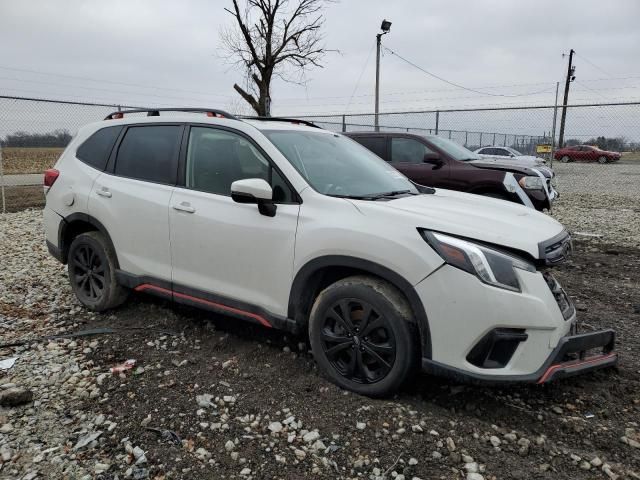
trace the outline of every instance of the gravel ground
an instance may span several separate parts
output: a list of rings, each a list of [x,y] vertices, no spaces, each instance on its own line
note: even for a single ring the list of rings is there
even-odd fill
[[[640,257],[638,248],[578,242],[575,258],[556,274],[575,300],[585,329],[615,327],[622,361],[618,371],[601,372],[540,387],[483,388],[422,376],[390,400],[373,400],[345,392],[320,378],[305,341],[199,311],[175,307],[146,296],[132,296],[124,307],[108,315],[92,315],[81,309],[71,295],[64,268],[49,257],[44,246],[40,211],[27,211],[0,216],[0,330],[3,344],[29,339],[23,346],[0,348],[0,359],[18,356],[15,366],[0,375],[0,401],[21,394],[34,396],[24,406],[0,407],[0,478],[139,479],[221,479],[304,478],[421,479],[640,478]],[[52,339],[40,338],[98,328],[110,328],[99,335]],[[120,374],[110,374],[109,368],[128,359],[136,359],[135,368]]]

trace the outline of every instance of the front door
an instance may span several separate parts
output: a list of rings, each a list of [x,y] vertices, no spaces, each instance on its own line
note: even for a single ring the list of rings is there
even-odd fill
[[[449,167],[446,157],[441,157],[442,163],[436,165],[423,162],[426,153],[436,153],[421,142],[413,138],[405,137],[391,137],[391,164],[410,179],[419,184],[434,187],[446,188],[449,175]]]
[[[293,271],[295,240],[299,209],[297,197],[278,171],[254,143],[238,132],[214,127],[192,126],[189,131],[184,166],[184,185],[175,189],[170,204],[169,212],[174,296],[199,297],[232,313],[265,311],[271,314],[286,316]],[[260,214],[256,205],[236,203],[231,198],[231,185],[234,181],[248,178],[262,178],[269,182],[273,189],[277,210],[274,218]],[[252,317],[264,324],[265,315]]]

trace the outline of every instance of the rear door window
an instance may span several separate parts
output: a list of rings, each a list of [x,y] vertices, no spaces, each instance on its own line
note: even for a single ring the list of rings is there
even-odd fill
[[[97,131],[86,140],[76,151],[76,157],[85,163],[101,171],[104,171],[110,154],[117,139],[123,127],[121,126],[103,128]]]
[[[168,184],[175,184],[176,180],[178,155],[180,135],[182,131],[182,126],[176,125],[154,125],[152,126],[135,126],[128,129],[118,149],[114,173],[120,176],[157,183]]]
[[[419,164],[423,163],[425,154],[434,152],[417,140],[410,138],[403,138],[392,138],[391,149],[391,159],[392,163],[408,163]]]

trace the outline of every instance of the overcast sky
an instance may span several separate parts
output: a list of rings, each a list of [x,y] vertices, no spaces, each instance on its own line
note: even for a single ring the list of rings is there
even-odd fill
[[[393,22],[391,33],[383,37],[384,45],[417,65],[455,83],[483,92],[473,93],[434,79],[388,52],[382,58],[381,111],[393,111],[492,105],[554,104],[555,82],[564,80],[566,60],[561,54],[576,49],[577,82],[572,85],[571,102],[596,102],[640,99],[640,0],[532,0],[526,1],[494,0],[459,1],[395,0],[343,0],[327,5],[325,32],[327,48],[340,50],[326,55],[323,68],[308,71],[306,87],[275,81],[273,88],[273,111],[277,114],[368,112],[373,110],[375,59],[374,42],[383,17]],[[231,0],[96,0],[0,0],[0,95],[9,95],[141,105],[209,105],[235,110],[242,103],[232,88],[234,82],[243,82],[243,74],[220,57],[219,29],[233,20],[223,9]]]

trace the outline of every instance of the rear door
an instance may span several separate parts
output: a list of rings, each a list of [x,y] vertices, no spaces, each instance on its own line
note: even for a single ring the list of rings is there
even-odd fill
[[[171,261],[169,245],[169,202],[176,182],[179,148],[183,125],[176,124],[130,125],[121,136],[121,140],[112,154],[106,171],[96,179],[90,196],[88,208],[90,214],[103,224],[112,239],[117,255],[120,269],[131,274],[171,282]]]
[[[399,137],[393,136],[391,139],[391,153],[390,151],[391,164],[410,179],[418,184],[435,187],[446,187],[449,174],[449,165],[446,158],[441,156],[442,163],[438,165],[430,164],[424,162],[424,155],[437,153],[415,138],[407,137]]]

